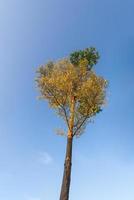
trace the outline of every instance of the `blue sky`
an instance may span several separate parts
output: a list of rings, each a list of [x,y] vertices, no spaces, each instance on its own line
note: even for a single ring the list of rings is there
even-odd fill
[[[134,200],[134,194],[133,188],[134,182],[134,122],[133,118],[134,108],[133,104],[134,100],[134,81],[133,76],[134,72],[133,65],[134,61],[133,57],[134,47],[134,29],[133,25],[134,13],[134,0],[103,0],[99,1],[95,0],[40,0],[36,1],[14,0],[0,0],[0,111],[0,200],[55,200],[59,198],[60,189],[62,178],[66,139],[55,134],[55,128],[64,127],[64,124],[48,106],[47,102],[36,100],[39,94],[34,82],[37,66],[46,62],[51,59],[54,60],[65,57],[71,52],[77,49],[81,49],[92,46],[97,48],[101,56],[100,61],[95,68],[98,74],[102,75],[109,80],[109,86],[107,94],[108,104],[102,113],[98,115],[93,123],[88,125],[84,134],[78,139],[74,141],[73,157],[72,178],[70,194],[70,200]]]

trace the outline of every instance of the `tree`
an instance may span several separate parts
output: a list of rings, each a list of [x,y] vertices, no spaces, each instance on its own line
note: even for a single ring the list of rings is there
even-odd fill
[[[67,143],[65,160],[63,178],[60,197],[60,200],[69,200],[69,192],[71,175],[72,155],[72,150],[73,138],[82,134],[85,128],[87,123],[98,113],[102,111],[102,107],[105,103],[106,89],[107,85],[107,81],[101,77],[97,75],[93,69],[93,67],[98,61],[99,55],[95,48],[91,47],[83,50],[73,52],[70,56],[64,59],[54,62],[49,62],[46,64],[39,67],[38,71],[38,75],[36,81],[41,94],[42,99],[48,100],[50,107],[56,110],[57,114],[63,118],[67,126]]]

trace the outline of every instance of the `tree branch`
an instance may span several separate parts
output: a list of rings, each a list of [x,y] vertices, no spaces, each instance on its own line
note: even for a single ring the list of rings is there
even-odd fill
[[[63,107],[65,106],[60,103],[59,102],[53,92],[48,88],[47,87],[48,92],[53,96],[57,104],[57,106],[60,106],[64,113],[67,124],[67,125],[70,131],[70,129],[69,123],[68,119],[65,107]]]
[[[76,135],[77,132],[82,126],[88,117],[88,115],[87,115],[82,122],[75,131],[74,130],[73,136]]]

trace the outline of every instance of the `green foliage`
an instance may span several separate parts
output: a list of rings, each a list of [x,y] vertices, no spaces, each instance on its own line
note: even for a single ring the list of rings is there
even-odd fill
[[[93,117],[97,114],[102,111],[102,107],[105,103],[105,97],[107,84],[106,80],[99,76],[91,69],[94,64],[96,64],[99,57],[98,52],[93,48],[89,48],[82,51],[72,53],[69,58],[63,59],[56,62],[50,62],[38,68],[38,75],[36,81],[41,94],[41,98],[48,100],[50,106],[55,109],[59,116],[63,118],[67,124],[68,128],[70,128],[70,116],[73,115],[73,135],[79,136],[84,129],[87,122]],[[74,100],[73,102],[74,106],[74,110],[71,110],[72,106],[72,97]]]
[[[83,50],[76,51],[70,54],[70,62],[75,65],[78,66],[81,60],[85,60],[85,58],[88,62],[87,61],[87,66],[89,70],[96,64],[97,64],[99,57],[100,57],[99,54],[94,47],[90,47],[92,48],[87,48]]]

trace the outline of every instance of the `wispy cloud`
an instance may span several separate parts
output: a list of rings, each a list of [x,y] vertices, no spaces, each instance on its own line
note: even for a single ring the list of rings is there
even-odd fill
[[[47,152],[40,152],[39,155],[39,159],[38,159],[40,163],[44,164],[45,165],[51,164],[53,161],[53,159],[51,155]]]

